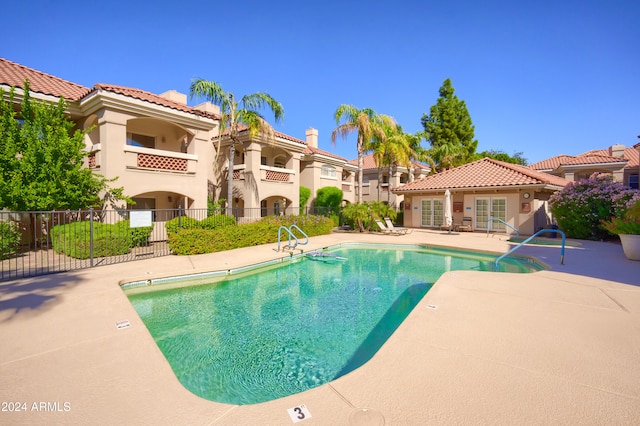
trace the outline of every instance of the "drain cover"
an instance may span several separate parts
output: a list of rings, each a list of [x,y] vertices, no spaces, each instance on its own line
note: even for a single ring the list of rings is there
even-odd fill
[[[383,415],[378,411],[367,408],[358,408],[351,412],[349,416],[349,424],[355,426],[381,426],[385,424],[385,420]]]

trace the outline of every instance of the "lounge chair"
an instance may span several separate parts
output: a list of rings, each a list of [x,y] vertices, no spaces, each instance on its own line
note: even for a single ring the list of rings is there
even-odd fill
[[[393,232],[395,231],[396,232],[403,235],[411,232],[412,230],[413,229],[402,227],[395,227],[390,219],[391,218],[385,217],[384,220],[387,226],[387,228]]]
[[[403,232],[399,232],[396,230],[388,228],[381,220],[375,218],[375,222],[380,229],[383,234],[400,235],[404,234]]]

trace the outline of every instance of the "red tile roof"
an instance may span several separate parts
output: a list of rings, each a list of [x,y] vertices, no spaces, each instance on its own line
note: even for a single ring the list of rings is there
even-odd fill
[[[139,89],[121,86],[99,83],[94,86],[94,90],[102,90],[118,94],[148,102],[167,107],[177,110],[197,115],[207,117],[219,118],[219,116],[208,113],[162,97]]]
[[[25,77],[29,79],[30,91],[58,97],[63,97],[69,101],[78,101],[93,91],[102,90],[120,94],[148,102],[197,115],[206,117],[219,118],[218,116],[199,110],[139,89],[106,84],[96,84],[92,89],[21,65],[0,57],[0,84],[23,88]]]
[[[282,133],[283,132],[274,131],[275,138],[276,137],[278,137],[287,140],[305,145],[306,145],[306,141],[302,140],[286,134]],[[249,128],[245,125],[241,124],[238,125],[238,130],[239,132],[243,132],[248,131]],[[222,134],[225,135],[229,133],[229,129],[227,127]]]
[[[488,158],[484,158],[458,167],[413,181],[392,190],[396,192],[454,189],[510,187],[525,185],[551,185],[561,188],[570,182],[562,178],[534,170],[529,167],[508,163]]]
[[[42,72],[13,62],[0,57],[0,84],[21,88],[23,87],[25,78],[29,79],[30,90],[37,93],[59,97],[63,97],[70,101],[75,101],[80,99],[89,93],[91,89],[83,86]]]
[[[337,155],[314,147],[308,146],[307,147],[303,153],[307,155],[317,154],[340,160],[347,162],[347,159],[343,157]]]
[[[562,166],[588,165],[591,164],[616,163],[626,162],[625,168],[633,168],[638,167],[640,160],[640,156],[637,150],[633,148],[626,148],[623,153],[623,157],[617,157],[611,156],[608,149],[598,150],[594,150],[583,153],[576,156],[564,155],[555,156],[530,165],[530,167],[539,170],[554,170]]]
[[[375,162],[373,154],[369,154],[364,156],[363,157],[363,170],[378,169],[378,167]],[[430,166],[417,162],[410,162],[414,168],[418,169],[430,170]],[[356,159],[350,161],[349,163],[355,166],[359,165],[357,157]]]

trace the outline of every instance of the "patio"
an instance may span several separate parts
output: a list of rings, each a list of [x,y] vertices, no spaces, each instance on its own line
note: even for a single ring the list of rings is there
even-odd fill
[[[118,284],[125,281],[232,268],[288,255],[274,251],[274,244],[205,255],[162,257],[0,283],[0,374],[2,378],[0,424],[180,424],[209,425],[268,424],[286,425],[294,422],[289,410],[304,405],[308,414],[301,424],[382,424],[399,425],[446,424],[636,424],[640,418],[640,263],[625,260],[620,244],[584,241],[566,248],[565,265],[560,265],[560,246],[523,246],[516,254],[534,256],[550,266],[550,270],[529,274],[478,272],[449,272],[442,277],[380,350],[366,365],[332,382],[305,392],[262,404],[242,406],[227,405],[201,399],[183,388]],[[511,246],[504,236],[416,230],[406,236],[339,233],[312,238],[305,251],[343,242],[388,242],[398,244],[424,244],[505,253]],[[131,326],[117,328],[125,320]]]

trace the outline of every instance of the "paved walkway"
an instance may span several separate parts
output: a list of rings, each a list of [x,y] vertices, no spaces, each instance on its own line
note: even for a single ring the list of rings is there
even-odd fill
[[[157,258],[73,272],[0,283],[0,424],[185,425],[293,425],[288,410],[304,404],[310,416],[299,424],[338,425],[512,424],[627,425],[640,423],[640,291],[640,262],[626,261],[619,244],[580,241],[578,246],[566,248],[565,265],[560,264],[560,246],[525,246],[518,252],[535,256],[550,266],[550,270],[531,274],[514,274],[483,272],[449,272],[442,277],[374,357],[362,367],[333,382],[296,395],[261,404],[238,406],[216,403],[199,398],[183,388],[119,286],[120,282],[236,267],[282,256],[272,244],[207,255]],[[511,246],[503,237],[474,233],[451,234],[418,230],[406,236],[337,233],[311,239],[308,250],[342,242],[384,242],[437,245],[505,253]],[[129,320],[130,327],[118,329],[116,323]]]

